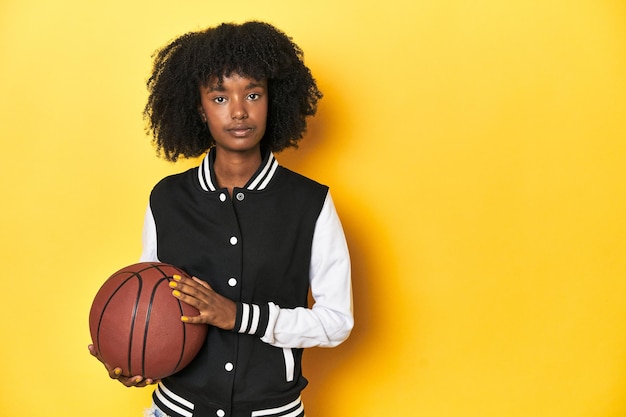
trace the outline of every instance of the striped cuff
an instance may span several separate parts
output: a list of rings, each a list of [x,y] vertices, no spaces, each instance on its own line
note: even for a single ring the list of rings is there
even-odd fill
[[[254,335],[261,337],[265,334],[269,321],[269,305],[260,306],[255,304],[237,303],[237,313],[235,326],[233,330],[238,333]]]

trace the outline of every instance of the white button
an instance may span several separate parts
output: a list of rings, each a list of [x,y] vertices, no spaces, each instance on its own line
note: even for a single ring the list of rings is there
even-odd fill
[[[244,200],[245,196],[244,194],[240,192],[239,194],[238,192],[236,196],[237,200],[242,201]]]
[[[220,201],[225,202],[226,200],[226,195],[223,193],[221,193],[219,197]]]
[[[236,245],[238,241],[237,237],[234,236],[230,238],[230,244],[232,245]]]
[[[230,278],[228,281],[228,285],[232,287],[236,286],[237,284],[237,280],[234,278]]]
[[[216,413],[217,416],[220,417],[224,417],[226,414],[224,410],[220,409],[218,409]]]
[[[233,370],[234,369],[234,365],[231,363],[229,362],[225,364],[225,370],[229,372]]]

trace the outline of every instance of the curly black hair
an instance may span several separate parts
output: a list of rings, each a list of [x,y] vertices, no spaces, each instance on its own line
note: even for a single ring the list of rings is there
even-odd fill
[[[187,158],[200,156],[214,145],[214,140],[199,113],[200,93],[198,88],[216,77],[221,82],[225,76],[236,74],[258,80],[267,80],[269,96],[266,130],[261,143],[276,153],[288,147],[295,147],[306,131],[306,117],[316,114],[318,101],[322,96],[310,71],[303,61],[303,52],[288,36],[273,26],[263,22],[251,21],[241,24],[226,23],[202,31],[186,33],[154,53],[154,66],[147,84],[149,96],[144,112],[148,132],[152,135],[158,154],[171,161],[176,161],[180,155]]]

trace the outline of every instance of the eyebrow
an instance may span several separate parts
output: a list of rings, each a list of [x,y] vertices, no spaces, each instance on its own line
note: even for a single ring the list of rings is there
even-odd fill
[[[251,89],[259,87],[261,88],[265,88],[261,82],[250,82],[246,87],[246,89]]]
[[[215,92],[213,91],[223,92],[227,90],[223,87],[223,83],[218,83],[217,85],[208,87],[209,92]],[[248,90],[259,87],[264,88],[266,87],[260,82],[251,82],[244,89]]]

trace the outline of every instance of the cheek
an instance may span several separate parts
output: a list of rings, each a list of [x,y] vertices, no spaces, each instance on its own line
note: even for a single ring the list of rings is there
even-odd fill
[[[229,116],[227,110],[224,108],[209,108],[207,111],[205,107],[204,113],[206,117],[207,123],[214,126],[222,125],[229,120]]]
[[[208,128],[211,135],[211,136],[216,137],[214,136],[223,130],[223,128],[224,124],[219,117],[218,117],[213,113],[207,113],[206,116],[206,123]]]
[[[258,118],[256,119],[260,121],[265,125],[267,122],[267,118],[269,113],[268,110],[267,104],[264,106],[262,106],[258,109],[256,117]]]
[[[217,124],[213,121],[209,119],[207,121],[207,126],[212,137],[215,137],[222,129],[219,127],[222,125]]]

